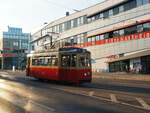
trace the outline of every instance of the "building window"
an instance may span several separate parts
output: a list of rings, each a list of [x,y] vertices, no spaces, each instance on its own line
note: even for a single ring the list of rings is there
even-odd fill
[[[27,49],[28,47],[28,43],[27,42],[23,42],[22,45],[22,49]]]
[[[92,37],[92,42],[95,42],[95,36]]]
[[[136,26],[132,26],[132,27],[125,28],[125,35],[128,35],[137,33],[137,31]]]
[[[91,42],[92,40],[91,36],[89,39],[88,37],[88,42]]]
[[[87,17],[85,15],[83,18],[83,23],[86,24],[87,22]]]
[[[56,33],[59,33],[59,25],[57,25],[56,28]]]
[[[143,25],[141,24],[142,25],[137,25],[137,32],[139,33],[143,32]]]
[[[110,9],[109,12],[109,16],[112,16],[113,14],[113,9]]]
[[[119,13],[119,7],[115,7],[113,10],[113,14],[115,15]]]
[[[143,26],[143,31],[145,32],[150,31],[150,22],[148,23],[144,23]]]
[[[97,14],[95,17],[96,20],[100,18],[100,14]]]
[[[122,30],[119,30],[119,35],[122,36],[124,35],[124,29],[120,29]]]
[[[65,25],[66,24],[62,23],[62,31],[66,30],[65,29]]]
[[[104,40],[104,35],[102,35],[104,34],[100,35],[100,40]]]
[[[113,33],[113,37],[119,37],[119,31],[114,31]]]
[[[124,10],[124,6],[122,5],[120,6],[119,7],[119,12],[123,12]]]
[[[108,33],[110,35],[107,37],[112,38],[113,38],[113,31],[112,31]]]
[[[100,13],[100,18],[103,18],[104,16],[104,14],[102,13]]]
[[[10,46],[10,42],[8,41],[6,41],[5,44],[8,48]]]
[[[142,1],[143,0],[136,0],[136,4],[137,6],[141,6],[143,4]]]
[[[136,2],[137,1],[133,0],[131,1],[130,1],[125,4],[124,5],[124,10],[126,11],[136,7]]]
[[[100,35],[96,36],[96,41],[100,40],[100,36],[98,36]]]
[[[148,0],[143,0],[143,4],[148,4],[150,1]]]
[[[19,46],[19,43],[17,42],[13,42],[13,46]]]
[[[64,23],[65,27],[65,30],[67,30],[71,29],[71,21],[68,21]]]
[[[59,32],[62,32],[62,24],[59,24]]]
[[[71,29],[71,21],[68,21],[67,24],[67,28],[70,29]]]
[[[109,33],[105,33],[104,35],[104,39],[108,39],[109,37]]]
[[[75,27],[74,26],[74,23],[72,19],[71,21],[71,28]]]
[[[78,26],[78,22],[77,18],[72,21],[74,21],[73,24],[74,22],[74,27],[77,27]]]
[[[87,20],[89,24],[92,20],[91,19],[91,17],[87,19]]]
[[[104,14],[104,18],[108,18],[109,16],[109,11],[105,11]]]

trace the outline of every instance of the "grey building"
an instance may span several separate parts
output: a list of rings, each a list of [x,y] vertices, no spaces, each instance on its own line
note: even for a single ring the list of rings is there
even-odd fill
[[[0,40],[2,41],[0,41],[1,49],[0,47],[1,52],[0,57],[0,62],[1,66],[0,64],[1,69],[12,69],[12,65],[13,66],[18,69],[18,68],[25,67],[26,63],[26,55],[28,52],[28,43],[30,36],[30,34],[28,33],[24,33],[22,32],[22,28],[8,27],[8,31],[2,33],[2,36]]]
[[[150,73],[148,70],[150,70],[150,63],[149,54],[137,55],[142,52],[146,53],[150,48],[150,0],[105,0],[105,1],[80,11],[54,21],[49,23],[35,33],[32,34],[33,39],[30,41],[30,45],[35,49],[33,50],[38,50],[45,49],[49,47],[53,41],[57,42],[57,47],[67,46],[80,47],[88,49],[92,54],[92,65],[93,71],[104,72],[132,71],[139,70],[143,73]],[[135,57],[126,57],[130,55]],[[149,63],[143,63],[147,61]]]

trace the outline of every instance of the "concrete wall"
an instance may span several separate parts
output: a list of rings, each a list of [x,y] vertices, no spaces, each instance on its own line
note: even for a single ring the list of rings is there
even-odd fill
[[[88,49],[90,52],[91,50],[92,59],[94,59],[95,63],[92,64],[93,69],[102,70],[106,70],[107,72],[108,68],[108,64],[106,63],[105,63],[108,59],[106,58],[107,56],[116,55],[124,53],[126,56],[126,53],[130,53],[135,52],[141,50],[147,49],[149,48],[150,50],[150,37],[148,38],[139,39],[135,40],[131,40],[120,42],[108,44],[93,46],[85,48]]]

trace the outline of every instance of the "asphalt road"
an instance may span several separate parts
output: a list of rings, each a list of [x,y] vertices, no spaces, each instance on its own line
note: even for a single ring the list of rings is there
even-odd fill
[[[84,84],[79,86],[68,84],[57,83],[53,81],[46,81],[42,82],[37,80],[33,78],[25,77],[25,72],[0,72],[0,113],[150,113],[150,82],[138,81],[119,80],[103,79],[93,78],[93,82],[90,84]]]

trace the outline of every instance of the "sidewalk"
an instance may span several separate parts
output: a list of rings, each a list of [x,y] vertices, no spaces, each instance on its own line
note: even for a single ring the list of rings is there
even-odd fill
[[[104,73],[100,72],[102,73],[98,72],[93,72],[93,78],[109,79],[111,79],[118,80],[116,79],[121,80],[131,80],[146,81],[150,81],[150,74],[135,74],[122,72],[114,73]],[[25,76],[26,72],[24,71],[20,71],[16,70],[16,71],[9,70],[6,70],[2,72],[8,72],[17,73],[17,74]]]
[[[93,72],[93,78],[109,79],[114,79],[118,80],[116,79],[123,80],[131,80],[146,81],[150,81],[150,74],[135,74],[122,72],[118,73],[103,73]]]

